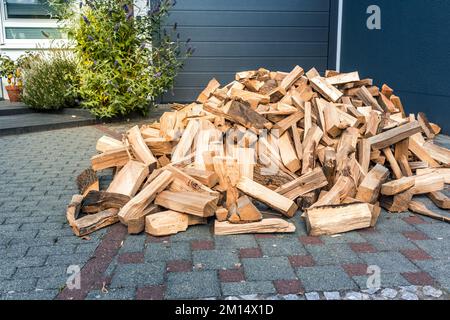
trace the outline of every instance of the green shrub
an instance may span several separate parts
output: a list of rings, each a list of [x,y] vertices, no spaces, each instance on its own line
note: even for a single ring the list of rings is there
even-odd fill
[[[47,52],[41,52],[35,56],[33,60],[23,69],[24,89],[22,95],[22,101],[32,109],[55,110],[65,107],[70,107],[75,105],[76,97],[76,91],[78,86],[77,67],[75,56],[66,50],[60,49],[52,49]]]
[[[172,5],[172,0],[152,1],[152,9],[142,16],[134,17],[132,0],[93,0],[77,1],[51,0],[50,2],[57,11],[59,17],[64,17],[67,27],[68,36],[75,42],[74,51],[80,61],[79,69],[80,79],[79,93],[83,107],[88,108],[95,115],[102,118],[127,115],[131,112],[136,111],[146,114],[157,98],[173,86],[175,76],[182,65],[180,58],[179,41],[172,41],[170,35],[160,32],[162,23]],[[66,4],[73,5],[75,1],[80,3],[80,14],[74,14],[70,11],[65,10]]]

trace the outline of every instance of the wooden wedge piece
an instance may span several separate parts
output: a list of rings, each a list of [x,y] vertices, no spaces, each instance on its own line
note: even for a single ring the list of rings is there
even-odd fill
[[[104,210],[112,208],[120,209],[130,200],[129,196],[121,194],[102,191],[96,191],[92,190],[83,199],[81,205],[81,212],[89,214],[97,213]]]
[[[420,124],[416,120],[407,124],[401,126],[382,133],[368,139],[373,149],[382,149],[386,148],[403,140],[408,138],[413,135],[422,131]]]
[[[308,209],[306,215],[306,222],[308,233],[311,236],[331,235],[338,234],[360,229],[368,228],[371,226],[372,216],[372,212],[368,203],[356,203],[347,205],[315,207]]]
[[[413,177],[404,177],[397,180],[393,180],[383,184],[381,187],[381,194],[383,195],[392,196],[398,194],[407,190],[411,188],[415,185],[415,178]]]
[[[446,210],[450,209],[450,198],[445,195],[444,193],[437,191],[436,192],[432,192],[427,194],[428,197],[432,200],[435,205],[442,209],[446,209]]]
[[[211,196],[194,192],[178,192],[164,191],[157,195],[155,200],[155,204],[168,209],[176,211],[201,217],[209,217],[214,215],[217,208],[218,198]]]
[[[140,161],[149,167],[150,171],[156,168],[157,164],[157,160],[152,153],[146,144],[142,136],[138,126],[135,126],[129,130],[128,130],[126,134],[127,140],[136,159]]]
[[[410,201],[409,206],[409,210],[415,213],[428,217],[441,221],[448,223],[450,223],[450,216],[445,216],[434,212],[427,208],[426,205],[421,202],[417,201]]]
[[[192,216],[178,212],[169,210],[149,215],[145,218],[145,232],[153,236],[166,236],[176,234],[180,232],[186,231],[189,226],[192,225],[202,224],[205,223],[205,220]]]
[[[273,209],[277,211],[290,218],[294,216],[298,208],[296,204],[291,200],[273,191],[268,188],[257,183],[251,180],[246,177],[241,177],[237,185],[238,189],[249,196],[259,201],[264,203]]]
[[[359,184],[358,190],[356,195],[356,199],[365,202],[373,204],[377,202],[380,191],[382,185],[387,179],[389,175],[389,170],[381,165],[376,165],[365,177],[360,185]]]
[[[173,180],[173,174],[169,171],[164,171],[149,184],[144,188],[134,197],[120,210],[119,215],[120,220],[123,224],[127,225],[129,220],[138,218],[142,216],[147,205],[153,201],[158,193],[164,190]]]
[[[214,226],[214,235],[228,235],[249,234],[272,233],[292,233],[296,231],[295,225],[286,221],[282,219],[272,218],[267,219],[263,219],[262,221],[244,224],[232,224],[227,221],[221,222],[216,220]]]
[[[133,197],[137,192],[149,174],[149,169],[146,165],[141,162],[130,160],[114,177],[114,178],[107,190],[109,192],[113,193],[117,193]]]
[[[325,78],[317,77],[313,77],[315,78],[310,79],[311,84],[315,90],[317,90],[323,96],[329,100],[329,101],[336,102],[343,96],[343,93],[334,87],[330,84],[329,84]]]

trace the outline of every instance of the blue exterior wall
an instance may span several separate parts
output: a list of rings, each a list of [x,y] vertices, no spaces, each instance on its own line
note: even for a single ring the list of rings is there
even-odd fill
[[[361,77],[369,77],[374,79],[376,84],[381,86],[384,82],[391,86],[401,98],[408,113],[422,111],[427,114],[430,120],[442,126],[445,133],[450,134],[450,1],[446,0],[343,0],[343,17],[341,71],[348,71],[359,70]],[[381,30],[369,30],[366,26],[366,21],[369,16],[366,12],[369,5],[378,5],[381,9]]]

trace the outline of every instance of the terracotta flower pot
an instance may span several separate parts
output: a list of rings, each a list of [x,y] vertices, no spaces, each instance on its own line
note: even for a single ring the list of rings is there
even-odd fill
[[[11,86],[5,86],[6,89],[10,100],[10,102],[20,102],[21,100],[21,94],[22,90],[20,87],[16,86]]]

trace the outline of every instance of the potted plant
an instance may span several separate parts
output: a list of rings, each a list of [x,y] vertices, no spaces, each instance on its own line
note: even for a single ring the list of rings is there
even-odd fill
[[[20,57],[17,61],[14,61],[9,57],[5,55],[0,55],[0,77],[6,77],[8,85],[5,87],[8,93],[9,98],[11,102],[21,102],[21,95],[23,84],[21,74],[21,69],[20,65],[21,61]]]

